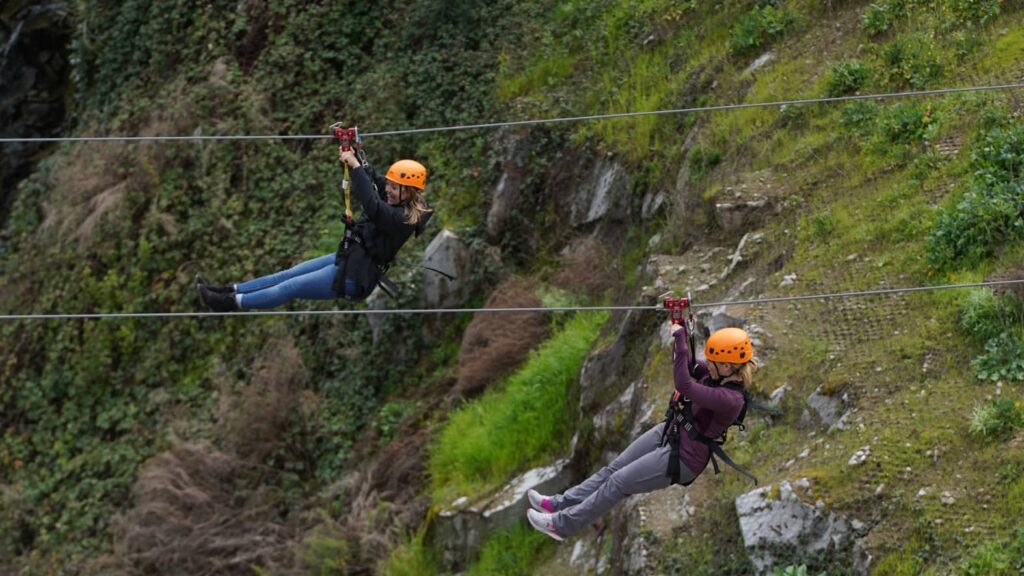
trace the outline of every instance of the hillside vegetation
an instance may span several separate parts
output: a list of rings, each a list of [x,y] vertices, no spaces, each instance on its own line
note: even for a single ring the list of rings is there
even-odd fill
[[[253,573],[436,574],[445,568],[429,533],[439,506],[494,490],[528,468],[564,455],[575,432],[586,440],[595,414],[577,414],[579,370],[589,350],[603,347],[619,329],[620,316],[551,314],[547,330],[532,324],[526,342],[505,341],[500,373],[465,384],[465,358],[500,321],[473,327],[467,315],[431,321],[389,315],[376,335],[363,317],[327,317],[5,322],[0,344],[0,572],[32,574]],[[413,3],[100,1],[86,0],[70,7],[72,82],[68,134],[311,134],[341,120],[370,131],[1021,82],[1024,78],[1024,10],[1013,0],[576,1],[496,2],[421,0]],[[367,139],[375,166],[400,157],[421,158],[430,168],[429,196],[438,212],[426,234],[402,250],[413,260],[442,227],[457,230],[474,258],[467,305],[481,305],[510,278],[519,302],[562,304],[632,303],[651,295],[650,255],[673,255],[697,271],[714,249],[732,251],[747,232],[760,234],[732,271],[704,288],[679,276],[662,279],[701,302],[1024,277],[1024,129],[1020,91],[986,91],[924,97],[814,104]],[[1024,293],[1017,287],[727,308],[760,329],[758,388],[765,394],[786,387],[781,418],[759,418],[729,446],[731,455],[769,484],[809,477],[822,508],[864,521],[872,574],[1016,574],[1024,570]],[[68,143],[51,148],[18,187],[0,239],[0,312],[15,313],[184,311],[198,308],[191,280],[199,271],[219,282],[255,277],[334,250],[341,209],[336,151],[324,141]],[[728,468],[691,488],[692,521],[667,531],[645,533],[649,570],[659,573],[752,574],[732,503],[751,486]],[[662,193],[666,203],[650,218],[627,220],[618,228],[570,227],[566,203],[594,158],[609,158],[631,175],[625,214],[638,214],[646,196]],[[519,525],[488,535],[470,574],[553,573],[567,569],[567,551]],[[622,369],[661,397],[671,389],[669,354],[652,332]],[[497,238],[486,229],[493,192],[518,152],[521,210]],[[843,429],[826,430],[802,416],[813,391],[843,400],[849,419]],[[576,474],[586,474],[629,439],[577,448]],[[833,575],[853,573],[847,559],[793,556],[787,564]],[[400,308],[419,304],[419,270],[399,265]],[[737,226],[727,225],[715,205],[765,200]],[[598,245],[581,261],[564,248],[585,235]],[[343,302],[300,302],[293,309],[328,309]],[[598,555],[614,563],[614,529]],[[849,463],[867,445],[872,455],[864,466]]]

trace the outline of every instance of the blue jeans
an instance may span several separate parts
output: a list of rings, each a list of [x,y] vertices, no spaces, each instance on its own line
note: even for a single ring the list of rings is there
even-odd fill
[[[335,254],[331,253],[299,264],[289,269],[235,285],[240,307],[247,309],[262,309],[276,307],[287,303],[294,299],[335,299],[339,295],[332,289],[337,270],[335,263]],[[354,294],[356,290],[355,281],[346,278],[345,286],[346,294]]]

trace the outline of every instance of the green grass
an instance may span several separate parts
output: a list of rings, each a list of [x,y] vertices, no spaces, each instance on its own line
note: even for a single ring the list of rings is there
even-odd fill
[[[534,530],[523,521],[509,528],[498,532],[490,536],[484,544],[478,561],[469,568],[467,576],[517,576],[533,573],[532,569],[546,553],[553,550],[554,542],[548,537]]]
[[[421,532],[414,535],[406,542],[393,549],[390,555],[377,566],[377,573],[383,576],[434,576],[441,573],[437,556],[425,541],[425,534]]]
[[[457,410],[443,427],[430,451],[428,466],[434,502],[445,503],[461,495],[475,495],[486,488],[499,486],[526,467],[542,463],[564,447],[571,433],[575,418],[568,402],[569,394],[584,359],[600,329],[608,317],[607,313],[577,314],[554,336],[532,355],[528,361],[500,387]]]

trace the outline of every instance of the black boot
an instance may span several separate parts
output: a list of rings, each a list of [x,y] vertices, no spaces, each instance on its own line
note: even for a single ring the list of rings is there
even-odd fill
[[[196,280],[197,286],[204,286],[211,292],[221,294],[234,293],[235,291],[233,285],[213,285],[201,275],[197,275]]]
[[[207,308],[214,312],[231,312],[239,310],[234,293],[217,293],[212,291],[205,285],[199,283],[198,288],[200,299]]]

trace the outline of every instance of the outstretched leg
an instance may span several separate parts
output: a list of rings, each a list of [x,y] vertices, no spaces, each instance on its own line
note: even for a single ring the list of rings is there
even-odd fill
[[[338,297],[332,286],[337,270],[333,254],[305,262],[291,269],[237,285],[236,301],[241,308],[263,309],[276,307],[287,303],[295,299],[334,299]]]
[[[662,447],[657,447],[612,473],[601,485],[581,502],[563,509],[551,515],[550,521],[558,535],[565,537],[582,529],[607,512],[614,505],[629,495],[645,493],[668,487],[672,483],[666,472],[672,447],[667,445]],[[681,480],[685,481],[692,480],[692,475],[683,467]]]
[[[233,285],[237,294],[247,294],[276,286],[288,280],[314,272],[320,271],[326,267],[334,265],[336,256],[332,254],[328,254],[301,263],[289,269],[257,278],[253,280]]]
[[[581,483],[571,488],[562,494],[548,497],[555,512],[580,503],[601,487],[611,475],[643,456],[659,448],[664,427],[664,423],[660,423],[650,429],[635,440],[608,465],[602,468]],[[667,460],[666,467],[662,470],[664,474],[667,470]]]

